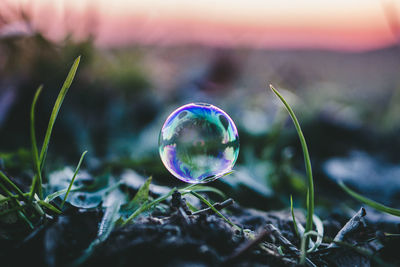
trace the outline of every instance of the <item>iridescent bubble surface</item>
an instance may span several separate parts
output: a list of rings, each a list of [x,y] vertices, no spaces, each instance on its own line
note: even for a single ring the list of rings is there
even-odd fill
[[[172,112],[165,122],[161,130],[159,138],[159,151],[162,161],[165,166],[173,175],[179,179],[189,183],[205,183],[216,179],[231,171],[237,159],[239,152],[239,139],[237,129],[231,118],[222,110],[210,104],[196,103],[192,103],[183,106]]]

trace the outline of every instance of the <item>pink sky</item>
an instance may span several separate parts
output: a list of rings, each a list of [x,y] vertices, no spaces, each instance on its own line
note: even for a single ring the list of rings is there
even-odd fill
[[[71,0],[67,1],[41,0],[13,0],[31,6],[35,23],[40,28],[45,28],[49,35],[53,37],[63,35],[67,28],[79,33],[93,31],[96,35],[96,42],[102,46],[118,46],[136,43],[162,44],[197,43],[212,45],[263,48],[312,48],[346,50],[366,50],[382,47],[394,43],[395,39],[390,29],[382,4],[390,5],[394,14],[400,15],[394,8],[400,8],[400,4],[394,5],[396,0],[300,0],[187,0],[146,0],[142,1],[126,0]]]

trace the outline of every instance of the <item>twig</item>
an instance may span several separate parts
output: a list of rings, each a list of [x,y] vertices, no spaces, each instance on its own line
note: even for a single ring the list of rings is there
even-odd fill
[[[220,203],[219,202],[214,204],[213,207],[218,210],[221,210],[230,206],[233,204],[234,204],[234,200],[230,198]],[[203,209],[192,213],[192,215],[198,215],[204,213],[208,213],[212,212],[212,210],[209,206],[208,208]]]
[[[359,211],[346,223],[342,229],[338,232],[333,241],[329,246],[328,248],[331,248],[338,247],[337,242],[339,242],[343,241],[351,234],[358,230],[360,226],[364,226],[366,225],[364,217],[366,216],[366,212],[364,208],[362,206]]]
[[[271,234],[271,230],[267,229],[263,229],[255,238],[243,244],[236,249],[233,253],[233,254],[228,257],[225,261],[225,263],[230,263],[236,260],[246,253],[252,249],[265,239],[266,237],[267,236]]]
[[[267,236],[271,235],[288,250],[289,254],[296,257],[296,258],[300,257],[301,253],[289,240],[284,237],[276,227],[271,224],[267,224],[263,230],[253,239],[245,243],[241,246],[230,256],[225,260],[225,263],[231,263],[236,260],[262,242]],[[315,267],[317,266],[306,257],[306,265],[310,267]],[[274,253],[270,255],[275,255]]]
[[[283,262],[284,265],[291,266],[296,266],[297,262],[292,258],[281,256],[283,255],[278,252],[279,248],[274,244],[266,242],[263,242],[263,243],[259,245],[259,248],[264,251],[268,254],[278,259]]]
[[[288,252],[294,256],[299,257],[301,256],[301,253],[299,249],[295,246],[287,239],[283,236],[277,228],[271,224],[267,224],[265,227],[267,230],[271,232],[271,233],[278,241],[280,243],[288,250]],[[309,266],[316,267],[316,266],[312,261],[307,258],[305,260],[306,265]]]
[[[296,246],[292,244],[289,240],[285,238],[275,226],[271,224],[267,224],[265,227],[267,230],[271,232],[271,233],[278,241],[280,243],[288,250],[290,254],[298,256],[300,256],[300,250],[298,250]]]
[[[190,224],[190,219],[182,207],[179,207],[178,210],[180,214],[185,221],[187,225]]]
[[[190,191],[191,194],[196,197],[208,206],[220,217],[226,222],[232,226],[234,228],[238,230],[242,230],[242,229],[227,218],[221,213],[205,198],[196,192],[194,191]]]

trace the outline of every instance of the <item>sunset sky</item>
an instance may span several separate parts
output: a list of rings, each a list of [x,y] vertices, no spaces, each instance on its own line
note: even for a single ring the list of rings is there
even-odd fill
[[[89,31],[95,34],[97,43],[102,46],[117,46],[135,43],[164,44],[195,43],[225,46],[240,46],[258,48],[311,48],[345,50],[366,50],[386,46],[395,42],[395,37],[389,26],[388,17],[395,21],[400,15],[396,8],[400,10],[400,4],[390,0],[231,0],[147,0],[143,1],[123,0],[71,0],[67,1],[43,0],[23,0],[9,1],[8,5],[0,5],[2,9],[13,6],[18,2],[29,7],[34,16],[34,23],[53,37],[61,36],[70,29],[78,34],[85,34]],[[385,17],[385,6],[391,15]]]

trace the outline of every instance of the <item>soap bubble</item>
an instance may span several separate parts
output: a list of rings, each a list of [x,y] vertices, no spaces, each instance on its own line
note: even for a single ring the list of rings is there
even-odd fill
[[[237,130],[235,125],[231,118],[222,110],[210,104],[196,103],[192,103],[182,106],[171,113],[165,122],[161,130],[159,138],[159,150],[160,156],[164,165],[174,176],[183,181],[190,183],[203,183],[211,181],[221,177],[225,175],[231,171],[237,159],[239,151],[239,139]]]

